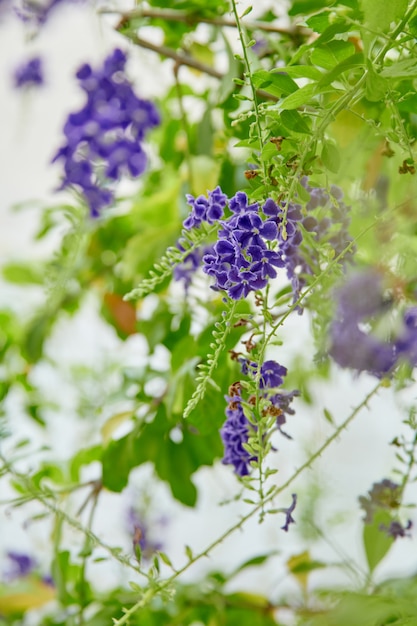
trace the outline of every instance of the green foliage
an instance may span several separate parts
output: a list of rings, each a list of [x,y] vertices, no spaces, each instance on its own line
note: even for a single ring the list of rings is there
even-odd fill
[[[402,390],[413,383],[413,362],[404,357],[354,408],[333,407],[325,391],[335,378],[330,329],[337,311],[337,288],[355,271],[376,269],[388,284],[382,298],[388,314],[364,321],[363,331],[387,342],[404,330],[403,311],[415,307],[417,282],[416,138],[417,2],[404,0],[292,0],[285,27],[280,19],[281,2],[263,14],[232,0],[154,0],[122,11],[114,25],[122,42],[157,53],[171,73],[163,90],[156,75],[161,123],[150,139],[150,166],[131,195],[120,197],[94,221],[75,192],[72,204],[39,208],[38,240],[54,234],[58,242],[55,253],[41,262],[7,258],[0,271],[17,299],[0,312],[1,477],[14,492],[5,505],[23,512],[28,503],[37,502],[39,510],[25,514],[32,521],[50,523],[50,567],[55,589],[47,589],[38,570],[9,589],[0,585],[0,623],[25,625],[26,613],[55,597],[55,606],[44,607],[40,624],[47,626],[141,625],[279,626],[283,609],[297,626],[411,626],[417,623],[415,576],[375,583],[375,572],[397,542],[385,530],[405,516],[407,488],[415,481],[416,425],[413,407],[393,443],[399,497],[394,510],[379,509],[362,531],[366,571],[332,541],[331,523],[318,527],[318,507],[327,497],[322,485],[302,501],[302,482],[294,515],[303,545],[289,555],[283,533],[266,553],[243,555],[239,562],[193,579],[184,575],[239,530],[253,528],[248,522],[274,515],[281,527],[288,487],[303,477],[378,392]],[[224,236],[217,220],[186,231],[182,224],[191,209],[186,194],[207,196],[218,184],[229,198],[242,191],[261,206],[270,198],[281,207],[278,239],[266,243],[270,253],[292,236],[291,205],[298,205],[300,241],[285,255],[300,254],[293,268],[277,268],[277,280],[237,301],[211,288],[214,278],[194,268],[186,285],[175,277],[190,267],[190,257]],[[250,475],[237,478],[234,498],[242,508],[236,519],[226,519],[224,531],[199,548],[186,545],[178,562],[162,542],[151,514],[154,487],[162,480],[178,503],[199,512],[196,473],[220,463],[225,451],[220,432],[240,393]],[[66,364],[66,347],[56,348],[57,336],[71,333],[87,307],[96,307],[97,325],[112,337],[112,351],[90,366],[80,348],[80,363]],[[136,468],[146,465],[152,472],[134,497],[138,519],[126,533],[127,549],[102,539],[97,512],[106,492],[125,519],[125,501],[136,488]],[[261,383],[261,364],[276,357],[289,371],[279,395],[297,389],[296,416],[277,407]],[[294,594],[269,586],[270,598],[239,587],[239,577],[265,575],[273,559],[283,565],[297,586]],[[319,421],[313,438],[288,442],[302,450],[303,460],[295,465],[280,437],[293,436],[292,420],[302,419],[307,403]],[[83,430],[78,448],[60,457],[48,436],[64,420]],[[106,593],[99,591],[94,572],[100,565],[117,564],[122,574]],[[329,588],[319,592],[315,581],[336,567],[354,578],[339,589],[327,578]],[[57,398],[41,381],[48,368],[70,394]],[[316,357],[297,337],[297,321],[308,320]],[[20,420],[39,432],[47,445],[39,447],[15,426]],[[21,315],[18,306],[28,293],[43,293],[42,301]],[[334,549],[334,558],[320,558],[322,539]],[[122,360],[133,342],[136,364]],[[68,530],[77,535],[76,548],[68,548]],[[328,200],[312,207],[317,189]]]
[[[375,513],[372,523],[368,524],[364,524],[363,539],[368,566],[371,573],[389,551],[394,541],[393,538],[388,536],[381,528],[382,525],[388,528],[392,519],[388,512],[381,510]]]

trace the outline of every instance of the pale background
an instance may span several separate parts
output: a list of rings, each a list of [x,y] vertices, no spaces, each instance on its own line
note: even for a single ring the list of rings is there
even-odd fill
[[[68,113],[81,105],[83,95],[77,88],[73,74],[82,62],[99,63],[115,45],[128,49],[126,41],[111,29],[112,18],[98,19],[93,9],[81,6],[69,6],[56,11],[35,41],[25,41],[24,31],[16,19],[3,20],[0,29],[0,262],[48,257],[58,243],[56,235],[34,245],[32,236],[36,229],[40,203],[63,200],[52,194],[59,181],[59,168],[49,163],[61,140],[61,129]],[[278,499],[277,506],[289,506],[293,490],[300,495],[295,517],[314,485],[320,485],[327,495],[319,512],[326,539],[312,551],[315,558],[335,562],[343,554],[353,556],[363,571],[364,557],[360,539],[361,525],[357,497],[370,489],[373,482],[391,476],[395,451],[387,445],[398,432],[404,415],[399,409],[399,401],[406,407],[415,402],[416,387],[401,393],[400,400],[388,389],[382,390],[342,436],[307,474]],[[47,441],[43,431],[23,417],[18,397],[13,397],[7,407],[14,438],[30,437],[33,441],[53,446],[55,457],[67,458],[73,451],[98,437],[96,425],[72,419],[75,406],[74,392],[65,374],[75,364],[107,364],[117,371],[118,364],[141,364],[146,358],[145,342],[138,336],[122,345],[111,328],[99,320],[97,302],[92,294],[74,320],[60,320],[47,344],[47,353],[60,356],[64,375],[43,363],[36,367],[33,375],[48,399],[59,401],[61,412],[51,411]],[[172,502],[164,484],[153,487],[152,515],[170,558],[178,566],[184,559],[184,545],[189,544],[195,552],[203,548],[246,511],[244,503],[217,507],[219,502],[234,496],[238,487],[230,467],[219,465],[200,470],[195,478],[200,494],[198,509],[189,510]],[[220,567],[230,569],[249,557],[274,548],[281,553],[261,571],[251,569],[236,579],[234,585],[265,593],[275,600],[290,588],[295,593],[297,588],[286,572],[285,559],[309,546],[292,525],[288,534],[280,530],[284,517],[279,515],[258,526],[255,518],[188,573],[188,579],[194,579],[200,573]],[[315,385],[317,404],[314,410],[300,402],[288,428],[295,441],[277,440],[279,450],[274,461],[279,469],[278,480],[283,482],[331,430],[322,417],[324,407],[330,410],[338,422],[342,421],[376,382],[365,375],[357,378],[335,369],[331,384]],[[35,505],[14,510],[1,508],[0,559],[8,549],[25,550],[35,555],[47,569],[50,562],[49,525],[41,522],[25,525],[28,514],[41,510]],[[110,494],[102,494],[94,529],[108,544],[130,546],[125,521],[127,507],[149,481],[150,467],[144,467],[133,472],[130,489],[121,497]],[[153,53],[131,50],[129,69],[141,94],[150,97],[160,95],[171,75],[170,61],[161,64]],[[39,52],[46,60],[48,86],[29,94],[16,93],[11,87],[11,74],[18,62]],[[377,572],[378,578],[417,572],[416,539],[400,539]],[[311,360],[313,351],[309,337],[307,316],[295,316],[285,325],[285,344],[275,356],[284,365],[302,345],[306,360]],[[12,307],[20,316],[28,316],[45,298],[39,289],[21,289],[0,282],[0,307]],[[131,579],[131,574],[116,564],[93,567],[96,584],[104,588]],[[311,575],[312,584],[318,585],[346,578],[334,569]],[[71,530],[66,540],[75,552],[81,546],[82,537]],[[23,211],[12,210],[13,204],[34,200],[39,201]],[[91,465],[85,478],[97,478],[99,469]],[[3,481],[1,500],[10,492]],[[157,525],[161,516],[169,520],[163,527]],[[409,500],[416,496],[416,488],[409,488]],[[257,2],[257,9],[268,4]],[[409,516],[417,523],[412,509]]]

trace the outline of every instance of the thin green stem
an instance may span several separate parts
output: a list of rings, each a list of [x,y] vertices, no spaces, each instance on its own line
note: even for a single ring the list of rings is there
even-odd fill
[[[137,574],[141,575],[148,579],[149,577],[146,572],[133,565],[129,558],[121,554],[119,549],[111,546],[102,541],[97,535],[90,530],[84,527],[80,522],[63,511],[56,502],[55,494],[51,490],[44,488],[39,488],[34,486],[30,477],[15,470],[2,454],[0,454],[0,459],[11,475],[24,485],[33,498],[42,504],[44,508],[74,529],[85,535],[90,541],[93,546],[99,546],[119,562],[123,565],[133,570]]]
[[[267,175],[266,166],[262,158],[263,136],[260,116],[257,98],[257,91],[254,85],[252,77],[251,67],[247,50],[247,45],[240,18],[238,14],[235,0],[232,0],[232,7],[235,18],[241,44],[246,71],[246,76],[249,81],[254,109],[255,118],[255,122],[257,130],[259,145],[260,157],[265,185],[267,182]]]
[[[114,626],[121,626],[127,623],[129,618],[160,592],[167,588],[180,576],[194,564],[211,553],[211,551],[225,541],[228,537],[241,528],[248,520],[261,511],[264,506],[271,501],[290,486],[305,470],[310,468],[313,464],[350,424],[360,412],[376,394],[381,387],[385,385],[384,381],[379,381],[375,387],[369,392],[361,403],[355,407],[348,417],[344,420],[307,461],[298,468],[282,485],[278,486],[261,502],[254,506],[252,510],[241,518],[238,522],[229,527],[222,535],[212,542],[202,551],[189,560],[184,566],[176,571],[177,572],[167,579],[156,588],[148,590],[137,603],[127,610],[122,618],[118,620],[114,620]]]
[[[86,587],[87,583],[86,578],[86,568],[88,559],[90,555],[89,553],[90,543],[88,537],[86,536],[83,549],[84,554],[83,557],[80,572],[80,576],[78,584],[79,600],[79,626],[84,626],[85,623],[84,618],[84,610],[87,598],[86,595]],[[96,489],[93,496],[93,500],[87,524],[87,529],[91,531],[100,493],[100,490]]]

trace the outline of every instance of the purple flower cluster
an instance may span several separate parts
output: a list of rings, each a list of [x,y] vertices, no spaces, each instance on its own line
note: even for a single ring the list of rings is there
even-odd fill
[[[208,192],[208,197],[201,195],[196,198],[190,194],[187,194],[187,204],[192,207],[190,214],[183,223],[184,228],[188,230],[192,228],[198,228],[203,221],[212,224],[222,218],[224,214],[224,209],[228,199],[219,186],[217,186],[214,190]]]
[[[108,186],[108,181],[115,181],[126,172],[135,178],[144,171],[147,159],[141,143],[147,131],[160,123],[159,115],[153,103],[141,99],[136,96],[129,81],[124,74],[127,57],[120,49],[115,49],[105,60],[101,68],[93,70],[89,64],[82,65],[76,75],[87,96],[86,104],[78,112],[70,114],[64,127],[66,143],[56,154],[53,161],[62,160],[64,164],[64,178],[60,189],[73,187],[82,193],[90,208],[91,215],[96,218],[102,208],[112,203],[114,195]]]
[[[44,75],[42,59],[40,57],[36,56],[17,67],[13,76],[15,88],[20,89],[25,88],[42,86],[44,83]]]
[[[332,245],[336,256],[340,254],[352,240],[349,234],[350,219],[349,214],[350,208],[343,202],[343,191],[335,185],[331,185],[330,194],[325,189],[316,187],[311,187],[306,176],[300,181],[311,196],[306,205],[308,215],[304,217],[302,222],[305,229],[310,232],[315,233],[317,239],[324,240]],[[350,258],[352,254],[352,249],[345,257],[345,259]]]
[[[250,462],[258,457],[251,456],[243,446],[249,439],[250,429],[254,430],[256,426],[251,426],[243,411],[240,383],[236,383],[229,389],[229,394],[226,398],[228,405],[226,409],[226,421],[220,432],[225,450],[223,463],[234,465],[236,473],[241,476],[247,475],[250,470]],[[265,409],[265,413],[276,417],[276,428],[287,437],[290,437],[280,429],[286,422],[286,415],[292,415],[296,412],[290,406],[294,398],[300,394],[297,390],[289,392],[283,391],[276,392],[277,388],[283,384],[287,369],[273,360],[268,360],[261,365],[259,387],[262,391],[262,397],[268,400],[269,406]],[[243,358],[239,359],[243,374],[255,379],[258,367],[256,363]]]
[[[231,299],[237,300],[245,297],[252,291],[264,288],[268,284],[268,279],[277,277],[276,268],[285,265],[280,253],[269,248],[266,242],[278,239],[278,229],[276,223],[272,220],[263,220],[259,213],[259,208],[257,204],[249,205],[245,192],[239,192],[229,201],[229,208],[232,214],[229,218],[223,221],[218,240],[213,247],[213,252],[203,257],[203,271],[215,279],[213,289],[226,291]]]
[[[228,404],[225,412],[227,417],[226,421],[220,431],[224,446],[225,451],[223,459],[223,464],[230,464],[234,466],[235,473],[240,476],[244,476],[250,474],[250,461],[256,461],[257,456],[251,456],[243,446],[248,442],[251,426],[243,411],[241,393],[240,388],[231,387],[231,395],[226,397]]]
[[[385,296],[382,275],[371,268],[365,272],[352,275],[342,287],[336,292],[337,303],[336,316],[330,328],[330,346],[329,353],[339,365],[357,370],[358,372],[365,371],[379,377],[389,374],[397,364],[399,360],[406,360],[413,366],[417,365],[417,307],[408,308],[403,315],[402,327],[400,331],[388,337],[384,340],[373,334],[369,329],[370,324],[380,321],[383,316],[392,312],[394,302],[391,296]]]
[[[249,204],[247,195],[243,192],[238,192],[229,200],[219,187],[208,193],[207,197],[202,195],[197,198],[187,195],[188,203],[191,207],[191,212],[184,222],[184,229],[198,228],[202,222],[214,223],[219,222],[221,227],[213,251],[203,256],[203,271],[215,279],[213,289],[226,291],[230,298],[237,300],[244,298],[251,292],[265,287],[269,279],[277,277],[277,268],[284,268],[291,283],[295,302],[306,282],[304,275],[313,273],[310,264],[315,252],[307,250],[307,256],[300,246],[303,240],[302,228],[314,234],[316,239],[331,244],[337,256],[351,240],[347,231],[349,223],[348,208],[342,201],[342,191],[333,186],[330,195],[324,189],[310,187],[304,178],[302,183],[311,196],[304,210],[300,204],[290,203],[287,208],[285,203],[277,204],[269,197],[261,208],[257,203]],[[227,209],[232,213],[229,217],[224,217]],[[319,210],[326,214],[319,219]]]

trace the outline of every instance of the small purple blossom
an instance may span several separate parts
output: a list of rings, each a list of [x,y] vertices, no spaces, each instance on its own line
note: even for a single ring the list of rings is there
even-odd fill
[[[250,455],[243,445],[247,443],[249,439],[250,425],[243,411],[241,394],[240,389],[234,389],[231,396],[225,396],[228,403],[226,410],[226,414],[227,418],[220,432],[225,451],[224,450],[223,464],[230,464],[234,466],[235,473],[240,476],[248,475],[250,471],[250,462],[256,460],[255,456]]]
[[[196,198],[192,194],[187,194],[187,202],[191,209],[190,215],[184,220],[183,225],[186,230],[190,230],[192,228],[198,228],[202,222],[206,222],[210,224],[220,220],[223,216],[227,200],[227,196],[222,191],[218,185],[214,190],[208,192],[208,197],[201,195]]]
[[[7,580],[10,581],[25,577],[32,573],[37,566],[37,561],[32,557],[25,553],[14,551],[7,552],[7,557],[9,561],[9,568],[5,571],[4,575]]]
[[[413,525],[411,520],[408,520],[407,524],[408,525],[404,526],[398,521],[393,520],[388,527],[382,523],[379,528],[379,529],[384,532],[390,537],[394,540],[398,538],[411,537],[411,532],[409,532]]]
[[[137,551],[136,548],[139,547],[140,555],[146,560],[150,559],[154,553],[163,549],[163,543],[159,541],[155,541],[150,535],[151,535],[148,525],[143,518],[141,518],[133,507],[130,507],[128,511],[128,531],[132,538],[132,542],[133,550],[136,555]]]
[[[299,390],[295,390],[289,391],[281,390],[268,398],[275,409],[279,411],[276,420],[277,428],[282,435],[291,440],[291,436],[281,429],[286,423],[286,415],[295,415],[295,411],[291,405],[295,397],[301,396]]]
[[[286,532],[287,532],[290,524],[295,523],[295,521],[293,517],[292,518],[292,514],[295,509],[297,502],[297,494],[292,494],[292,503],[287,509],[283,509],[282,512],[286,515],[286,519],[285,524],[280,528]]]
[[[185,292],[187,293],[192,282],[192,280],[201,263],[202,257],[213,252],[213,246],[202,246],[191,251],[185,258],[183,262],[174,267],[173,276],[176,281],[182,281],[184,286]],[[177,244],[178,249],[183,250],[181,244]]]
[[[264,362],[261,368],[260,388],[262,389],[279,387],[283,384],[284,378],[287,373],[287,368],[272,360],[269,360]]]
[[[77,112],[70,114],[64,127],[66,142],[57,152],[53,161],[64,161],[64,177],[60,189],[73,188],[81,192],[90,208],[91,215],[97,218],[102,208],[112,203],[114,196],[110,183],[117,180],[125,174],[136,177],[144,171],[147,160],[142,145],[142,141],[148,131],[159,124],[159,115],[153,103],[138,98],[124,72],[127,56],[119,49],[115,49],[105,60],[101,68],[93,70],[89,64],[84,64],[78,71],[76,75],[86,95],[85,105]]]
[[[13,78],[14,78],[14,86],[18,89],[36,87],[42,86],[44,83],[44,72],[42,59],[38,56],[37,56],[23,63],[15,70]]]

